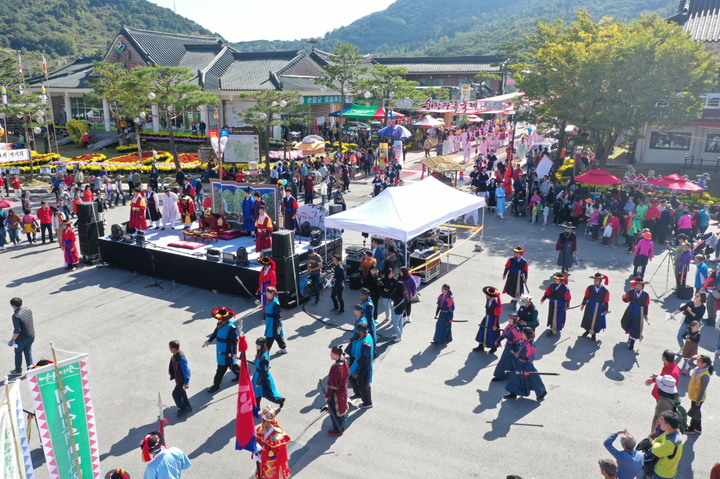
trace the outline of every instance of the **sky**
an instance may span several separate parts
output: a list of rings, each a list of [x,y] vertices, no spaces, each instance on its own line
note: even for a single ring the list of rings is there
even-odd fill
[[[202,0],[149,0],[155,4],[172,9],[176,8],[176,13],[193,20],[209,30],[220,34],[228,41],[233,42],[257,40],[296,40],[321,36],[334,29],[347,25],[360,18],[374,12],[386,9],[395,0],[365,0],[346,4],[335,0],[304,0],[300,2],[289,0],[216,0],[206,3]]]

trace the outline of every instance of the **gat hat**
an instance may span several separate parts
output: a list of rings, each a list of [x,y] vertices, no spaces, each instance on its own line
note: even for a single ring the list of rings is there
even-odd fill
[[[664,392],[670,394],[676,394],[678,391],[676,386],[677,382],[673,376],[669,375],[664,375],[656,377],[655,382],[659,389]]]
[[[567,222],[567,221],[563,223],[562,226],[567,229],[573,229],[577,228],[570,222]]]
[[[261,197],[261,193],[260,192],[256,190],[254,193],[254,196]]]
[[[649,284],[649,282],[645,281],[639,276],[636,277],[630,281],[630,284],[634,285],[639,284]]]
[[[604,280],[604,284],[607,285],[608,285],[609,281],[609,278],[605,275],[604,275],[599,272],[598,272],[589,278],[593,279],[597,279]]]
[[[532,296],[528,295],[521,295],[521,296],[518,302],[519,306],[525,306],[532,301]]]
[[[524,250],[522,246],[519,246],[513,249],[514,254],[515,253],[519,253],[524,254]]]
[[[169,187],[164,187],[163,190],[163,192],[167,192],[171,191]]]
[[[243,190],[247,193],[252,193],[252,188],[248,187],[247,187]]]
[[[362,287],[364,288],[360,289],[360,294],[367,296],[371,296],[370,290],[368,288]]]
[[[483,293],[489,296],[497,297],[501,294],[499,290],[496,288],[491,286],[487,286],[483,288]]]
[[[565,274],[561,273],[556,273],[550,277],[554,280],[557,279],[563,281],[567,281],[568,277]]]
[[[118,469],[114,469],[110,471],[106,474],[105,479],[130,479],[130,476],[124,469],[120,468]]]
[[[269,258],[265,257],[262,257],[258,259],[258,262],[264,265],[272,264]]]
[[[211,313],[212,317],[219,320],[228,320],[232,317],[236,317],[236,313],[224,307],[219,307],[214,309]]]

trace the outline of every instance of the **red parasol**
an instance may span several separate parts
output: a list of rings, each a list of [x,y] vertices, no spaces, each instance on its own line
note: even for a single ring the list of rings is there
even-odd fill
[[[616,185],[621,183],[621,180],[603,169],[595,169],[576,176],[575,181],[592,185]]]
[[[652,179],[648,179],[648,183],[654,186],[676,190],[693,191],[702,191],[703,188],[691,182],[686,178],[676,174],[671,174],[664,177]]]

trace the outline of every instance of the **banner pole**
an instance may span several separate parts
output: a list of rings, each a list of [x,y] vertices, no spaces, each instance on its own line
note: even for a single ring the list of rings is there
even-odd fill
[[[14,405],[11,405],[10,400],[10,386],[7,375],[5,378],[5,393],[11,427],[13,435],[15,450],[16,448],[16,456],[18,468],[21,478],[25,479],[26,475],[25,466],[23,461],[23,457],[20,444],[21,440],[14,418],[15,416]]]
[[[67,404],[58,363],[56,350],[53,343],[50,343],[53,357],[55,372],[56,370],[58,388],[62,402],[62,410],[69,427],[70,432],[69,436],[77,473],[79,479],[83,479],[77,448],[74,436],[72,432],[73,430],[71,419],[67,408]]]

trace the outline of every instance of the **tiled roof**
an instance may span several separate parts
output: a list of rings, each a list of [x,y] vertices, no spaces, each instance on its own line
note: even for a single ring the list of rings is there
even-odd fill
[[[196,45],[188,46],[185,54],[179,62],[178,66],[190,69],[194,71],[202,70],[211,63],[216,56],[220,53],[223,48],[222,45],[217,44],[215,45]]]
[[[223,41],[218,37],[210,37],[183,35],[135,29],[123,26],[121,32],[139,51],[150,62],[163,66],[178,66],[187,52],[188,45],[220,45]]]
[[[313,47],[310,57],[316,62],[320,65],[325,65],[329,63],[332,53],[323,51]],[[362,55],[363,59],[363,63],[373,63],[373,58],[371,54]]]
[[[684,31],[690,33],[692,39],[696,41],[709,42],[716,42],[720,41],[720,0],[682,0],[680,4],[677,14],[667,19],[682,26]]]
[[[464,56],[462,57],[416,57],[394,58],[374,58],[375,62],[389,66],[406,68],[409,74],[438,73],[467,73],[490,72],[500,71],[500,64],[504,60],[495,56]]]
[[[50,89],[57,88],[90,88],[87,82],[87,78],[93,70],[93,62],[101,60],[101,57],[91,57],[83,58],[81,57],[73,62],[57,70],[53,71],[48,74]],[[45,76],[38,76],[27,80],[27,84],[31,86],[38,85],[45,82]]]
[[[282,82],[282,89],[288,91],[318,91],[316,92],[328,90],[322,86],[315,83],[313,77],[300,77],[279,75],[278,79]],[[335,91],[328,91],[322,94],[333,95],[338,93]]]

